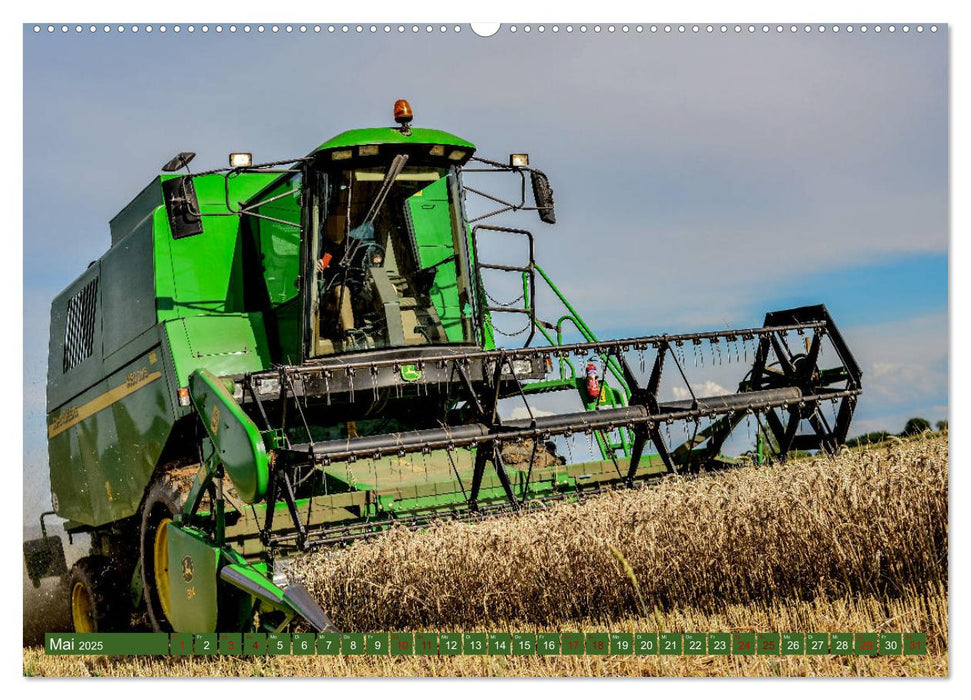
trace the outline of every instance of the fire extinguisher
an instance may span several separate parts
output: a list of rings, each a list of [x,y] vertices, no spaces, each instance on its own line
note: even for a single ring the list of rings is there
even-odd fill
[[[591,361],[588,361],[586,368],[586,385],[588,397],[594,400],[599,399],[601,391],[600,383],[598,377],[595,364]]]

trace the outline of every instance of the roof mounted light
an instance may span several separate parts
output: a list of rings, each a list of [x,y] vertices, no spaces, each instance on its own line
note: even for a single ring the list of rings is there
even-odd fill
[[[394,103],[394,120],[399,124],[403,126],[409,123],[413,120],[413,114],[412,109],[407,100],[399,99]]]
[[[410,135],[411,132],[409,126],[410,122],[413,120],[413,112],[411,107],[407,100],[399,99],[394,103],[394,119],[400,126],[400,130],[403,135]]]
[[[529,166],[529,158],[528,154],[522,153],[514,153],[510,155],[509,163],[512,168],[524,168]]]
[[[232,168],[246,168],[251,167],[253,162],[251,153],[236,152],[236,153],[229,153],[229,163]]]

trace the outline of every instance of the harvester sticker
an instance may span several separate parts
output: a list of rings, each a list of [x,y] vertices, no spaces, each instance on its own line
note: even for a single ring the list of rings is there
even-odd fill
[[[400,372],[401,379],[404,381],[413,382],[418,381],[422,378],[423,374],[422,370],[419,369],[413,364],[402,365]]]
[[[51,439],[89,417],[111,406],[115,403],[163,376],[161,371],[149,372],[143,369],[130,373],[126,378],[125,383],[114,388],[79,406],[64,408],[48,426],[48,439]]]
[[[193,563],[191,555],[186,555],[181,559],[182,574],[184,581],[187,583],[191,582],[193,577]]]
[[[210,433],[214,436],[218,434],[219,422],[219,418],[220,414],[218,405],[214,405],[210,425]]]

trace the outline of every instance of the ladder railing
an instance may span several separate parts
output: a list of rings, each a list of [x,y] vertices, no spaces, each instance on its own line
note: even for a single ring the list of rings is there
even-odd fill
[[[524,315],[529,318],[528,335],[523,347],[529,347],[537,330],[550,346],[563,345],[564,326],[572,326],[586,342],[598,343],[598,338],[546,272],[536,264],[534,254],[534,240],[531,232],[522,229],[485,225],[477,225],[472,228],[470,237],[477,283],[485,296],[483,311],[491,313],[508,313]],[[628,405],[631,393],[622,369],[616,357],[606,356],[603,361],[600,396],[592,400],[584,395],[582,376],[569,358],[559,358],[559,379],[528,384],[522,387],[527,394],[572,389],[578,391],[587,410],[596,410],[602,406],[610,408]],[[522,236],[528,241],[528,263],[524,266],[483,262],[479,256],[479,231],[489,231]],[[490,303],[482,278],[482,269],[516,273],[522,276],[523,294],[508,304]],[[535,306],[537,274],[567,311],[553,324],[537,319]],[[619,440],[610,440],[607,434],[597,432],[596,439],[603,459],[618,457],[618,450],[625,458],[630,456],[631,437],[625,428],[618,428]],[[611,380],[609,387],[605,378],[609,373]],[[522,299],[522,307],[515,306]]]
[[[523,346],[528,347],[533,339],[537,325],[534,302],[535,296],[535,272],[537,268],[534,255],[534,240],[531,232],[521,229],[480,224],[473,227],[471,231],[472,255],[474,262],[476,280],[481,290],[485,291],[481,270],[493,270],[518,273],[522,275],[523,283],[523,308],[514,306],[516,300],[508,305],[494,305],[486,303],[481,310],[490,313],[506,313],[527,315],[529,322],[528,328],[529,334]],[[520,266],[481,262],[478,241],[479,231],[489,231],[524,236],[528,242],[528,265]]]

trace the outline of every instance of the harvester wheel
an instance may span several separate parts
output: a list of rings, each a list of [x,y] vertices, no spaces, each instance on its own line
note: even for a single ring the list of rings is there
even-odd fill
[[[143,504],[140,540],[141,573],[147,613],[152,627],[157,631],[172,631],[168,616],[169,600],[167,537],[166,525],[173,520],[175,515],[181,508],[182,499],[177,488],[163,477],[152,485]]]
[[[131,620],[130,594],[125,585],[126,581],[112,565],[110,559],[103,556],[93,555],[79,559],[72,568],[69,578],[69,600],[71,616],[75,632],[101,632],[124,631],[129,629]]]

